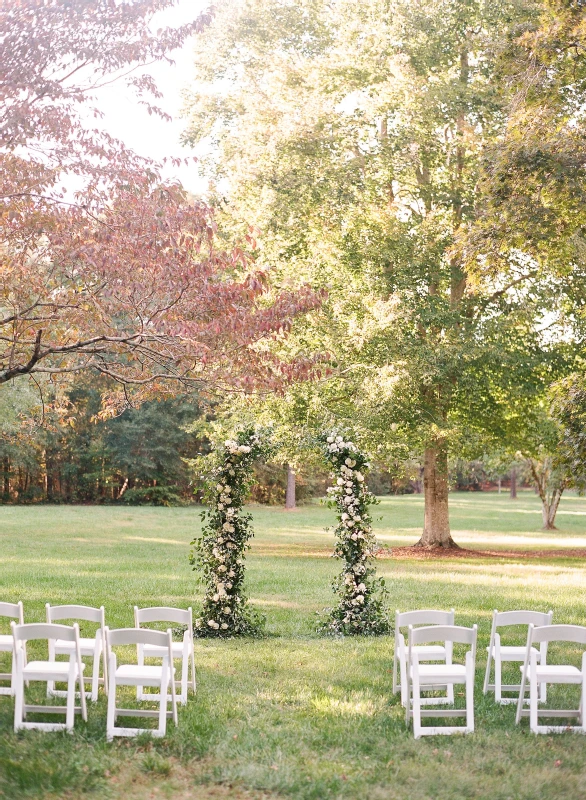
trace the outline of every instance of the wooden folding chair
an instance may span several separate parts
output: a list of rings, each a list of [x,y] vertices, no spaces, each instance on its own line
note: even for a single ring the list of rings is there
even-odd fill
[[[7,652],[12,654],[11,673],[0,673],[0,681],[10,681],[10,686],[0,686],[0,695],[14,695],[13,679],[15,668],[14,641],[12,631],[8,634],[0,634],[0,652]],[[4,602],[0,602],[0,617],[5,617],[14,620],[18,620],[18,624],[24,624],[23,609],[23,603],[20,601],[16,604]]]
[[[181,679],[176,681],[176,689],[180,689],[180,702],[185,706],[188,698],[188,671],[191,666],[191,687],[194,694],[196,690],[196,675],[194,653],[193,619],[191,606],[187,610],[168,607],[154,607],[138,609],[135,605],[134,609],[135,627],[139,628],[145,624],[158,622],[173,623],[186,626],[182,642],[172,642],[172,650],[174,659],[182,659]],[[144,658],[160,658],[165,651],[154,645],[138,645],[138,664],[144,664]],[[141,700],[154,699],[155,695],[151,694],[144,694],[141,686],[137,686],[137,699]]]
[[[407,672],[408,690],[406,712],[406,720],[408,725],[412,715],[414,736],[418,738],[425,735],[431,735],[474,732],[474,679],[477,631],[476,625],[471,628],[438,625],[429,627],[417,628],[409,627],[408,667]],[[466,684],[466,709],[422,708],[421,690],[437,684],[447,685]],[[466,652],[464,665],[458,663],[438,664],[420,663],[416,647],[434,642],[448,642],[469,645],[470,649]],[[422,718],[431,717],[457,717],[466,716],[465,726],[427,727],[422,726]]]
[[[109,689],[107,715],[107,740],[111,741],[116,736],[136,736],[149,731],[154,737],[163,737],[166,732],[166,721],[168,716],[172,716],[174,723],[178,723],[174,674],[171,629],[164,632],[138,628],[121,629],[110,631],[106,626],[106,642],[108,658]],[[158,688],[158,695],[148,697],[159,703],[159,710],[121,708],[116,706],[116,692],[118,686],[153,687]],[[134,664],[123,664],[118,667],[116,654],[111,648],[125,645],[143,645],[159,647],[158,657],[162,659],[162,664],[157,666]],[[143,728],[116,727],[116,719],[120,716],[158,718],[158,729],[148,731]],[[171,711],[167,711],[169,684],[171,689]]]
[[[522,717],[529,716],[531,732],[538,734],[559,733],[569,731],[586,733],[586,627],[573,625],[550,625],[536,628],[531,623],[529,626],[524,664],[520,667],[521,671],[521,689],[517,703],[516,724],[520,723]],[[538,708],[539,690],[545,684],[572,684],[581,686],[580,707],[576,710]],[[545,643],[549,644],[553,642],[575,643],[583,646],[581,668],[566,664],[546,664],[540,663],[535,645]],[[539,724],[539,717],[564,718],[577,717],[581,723],[576,726],[548,726]],[[523,708],[523,700],[527,680],[529,684],[529,709]]]
[[[103,684],[106,695],[108,690],[107,681],[107,663],[105,648],[105,614],[103,605],[99,608],[75,605],[50,606],[47,602],[46,607],[47,622],[52,623],[65,620],[87,621],[99,625],[93,638],[80,637],[80,646],[82,658],[89,657],[93,658],[92,675],[84,678],[84,683],[91,683],[91,691],[86,693],[86,697],[93,702],[97,701],[99,684]],[[55,655],[69,655],[73,646],[71,642],[58,640],[49,642],[49,660],[55,661]],[[65,692],[55,689],[53,682],[47,684],[47,692],[49,696],[64,696]],[[100,678],[100,663],[102,663],[103,678]]]
[[[407,649],[404,636],[400,628],[411,626],[454,625],[454,608],[449,611],[429,610],[420,610],[400,613],[397,609],[395,617],[395,636],[393,674],[393,693],[401,692],[401,704],[406,707],[407,703]],[[416,648],[420,662],[429,661],[442,661],[446,663],[451,663],[452,652],[451,643],[446,641],[445,646],[436,644]],[[450,703],[454,702],[453,685],[428,687],[432,690],[440,690],[447,689],[447,695],[443,697],[427,697],[421,700],[427,705]]]
[[[484,694],[493,689],[495,694],[495,702],[502,704],[517,703],[517,697],[502,697],[502,692],[514,691],[518,693],[521,688],[521,684],[502,684],[502,662],[524,662],[526,653],[525,643],[518,645],[502,645],[499,629],[505,627],[527,626],[532,623],[535,627],[551,625],[553,612],[517,611],[498,612],[494,609],[491,632],[490,642],[487,648],[488,655],[483,688]],[[547,642],[543,641],[537,653],[537,662],[545,665],[547,656]],[[546,698],[546,684],[542,684],[540,701],[545,702]],[[494,683],[490,683],[492,661],[494,664],[495,679]],[[524,631],[524,640],[526,635]]]
[[[11,622],[12,627],[15,657],[15,673],[14,677],[15,703],[14,730],[37,729],[46,731],[73,730],[75,712],[81,712],[83,719],[87,721],[86,699],[83,684],[83,671],[85,666],[82,662],[79,641],[79,628],[76,622],[72,627],[63,625],[42,623],[18,624]],[[27,684],[32,681],[49,682],[67,682],[66,706],[31,705],[25,703],[25,680]],[[48,642],[59,639],[73,644],[69,654],[69,661],[33,661],[27,663],[24,645],[29,640],[44,640]],[[30,722],[25,720],[28,713],[57,713],[66,715],[65,723]],[[80,707],[75,707],[76,685],[80,688]]]

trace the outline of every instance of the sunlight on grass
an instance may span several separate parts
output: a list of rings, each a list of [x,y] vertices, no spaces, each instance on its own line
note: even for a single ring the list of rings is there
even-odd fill
[[[290,515],[279,509],[251,506],[256,532],[248,558],[247,589],[252,605],[267,616],[267,638],[255,641],[197,642],[198,693],[180,713],[180,725],[161,742],[105,743],[105,698],[92,708],[87,726],[77,722],[74,737],[11,733],[12,700],[0,696],[0,795],[9,798],[105,798],[181,797],[178,787],[190,797],[290,798],[305,800],[360,797],[375,800],[458,800],[464,797],[503,800],[576,800],[586,795],[586,749],[580,736],[534,737],[514,726],[514,708],[496,706],[480,689],[493,608],[553,608],[555,621],[583,624],[586,601],[586,563],[575,557],[541,559],[505,558],[419,560],[380,558],[376,569],[387,580],[389,610],[426,607],[455,608],[457,623],[479,626],[475,735],[415,742],[405,728],[403,709],[391,692],[393,639],[318,639],[315,612],[333,603],[330,583],[341,565],[330,557],[334,541],[332,512],[315,502]],[[24,600],[26,621],[44,620],[44,603],[76,602],[106,607],[107,623],[114,628],[133,624],[132,605],[199,605],[202,589],[188,563],[189,543],[201,526],[198,508],[38,507],[3,507],[0,511],[0,600]],[[540,533],[539,498],[524,492],[513,508],[508,496],[461,494],[452,498],[454,537],[462,546],[494,550],[586,548],[586,500],[571,495],[563,499],[559,521],[560,531]],[[381,544],[408,545],[418,539],[423,515],[422,497],[385,497],[375,510],[375,529]],[[575,702],[575,696],[561,692],[560,699]]]

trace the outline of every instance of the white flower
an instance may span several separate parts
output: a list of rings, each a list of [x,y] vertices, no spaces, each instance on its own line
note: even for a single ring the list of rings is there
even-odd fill
[[[345,464],[350,468],[354,467],[356,463],[356,461],[352,459],[348,458],[345,460]]]
[[[224,564],[222,564],[218,566],[218,572],[222,572],[220,573],[226,572],[227,568]]]
[[[228,629],[228,624],[226,623],[222,623],[220,627],[224,630]]]
[[[215,629],[219,628],[218,623],[217,623],[213,620],[209,620],[208,622],[208,626]]]
[[[224,614],[230,614],[231,612],[231,610],[229,606],[225,606],[222,610]]]
[[[341,519],[344,521],[348,519],[350,519],[349,518],[348,514],[344,512],[343,514],[342,512]]]
[[[353,487],[353,482],[351,481],[346,481],[345,484],[346,487],[351,488]],[[344,484],[344,481],[342,481],[342,484]]]
[[[235,515],[236,511],[234,508],[231,507],[227,509],[226,514],[229,517],[231,517]]]
[[[221,511],[222,509],[223,511],[224,505],[222,503],[218,503],[217,505],[217,509]]]
[[[335,440],[335,442],[339,444],[339,443],[343,443],[343,437],[339,436],[337,436]]]
[[[364,480],[364,475],[360,472],[357,471],[355,474],[356,480],[359,482],[363,482]]]
[[[251,452],[251,448],[249,446],[245,445],[240,445],[238,448],[239,451],[243,453],[249,453]]]
[[[334,441],[334,437],[332,436],[328,436],[327,439],[327,443],[333,443]]]
[[[355,515],[353,518],[355,522],[357,522],[361,521],[361,519],[360,515]]]
[[[233,584],[229,582],[227,582],[226,585],[226,589],[230,590],[232,588]]]
[[[213,601],[216,602],[219,600],[220,595],[216,593],[216,594],[213,595]]]
[[[350,528],[354,526],[354,521],[350,519],[349,519],[347,520],[346,521],[346,526]]]
[[[348,575],[346,575],[345,578],[345,583],[348,585],[350,585],[354,583],[352,576]]]
[[[224,530],[228,532],[234,532],[235,529],[233,525],[228,522],[227,522],[223,524],[223,530]]]
[[[235,471],[232,469],[229,470],[229,475],[231,476],[235,476]]]
[[[218,490],[216,491],[222,492],[224,488],[222,484],[217,484],[216,489]]]
[[[346,488],[345,491],[347,495],[352,495],[353,493],[353,492],[352,488]]]
[[[234,570],[230,570],[228,574],[228,577],[232,578],[235,577],[235,573]]]
[[[362,592],[363,592],[367,589],[366,588],[365,584],[361,582],[358,586],[358,590]]]
[[[365,603],[364,602],[364,596],[362,595],[358,595],[356,598],[357,602],[361,604]]]
[[[329,451],[333,453],[339,451],[339,447],[334,443],[329,446]]]
[[[343,478],[338,478],[337,480],[337,484],[338,486],[342,486],[344,485],[344,481]]]
[[[355,541],[358,539],[358,535],[355,533],[354,532],[351,536],[351,538],[354,542]]]
[[[225,494],[229,494],[231,493],[231,489],[229,485],[226,485],[224,488],[224,492]]]

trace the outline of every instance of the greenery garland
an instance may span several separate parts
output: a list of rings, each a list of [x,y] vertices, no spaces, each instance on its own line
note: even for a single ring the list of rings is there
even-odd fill
[[[204,500],[208,507],[201,515],[204,522],[201,536],[193,540],[190,561],[194,569],[200,572],[206,588],[201,617],[195,622],[195,634],[201,637],[223,637],[260,634],[265,620],[248,607],[243,587],[245,571],[244,555],[253,534],[252,516],[241,511],[252,480],[252,466],[256,460],[267,456],[270,447],[258,430],[246,429],[227,441],[212,454],[214,465],[208,473]]]
[[[344,561],[343,571],[333,582],[333,588],[340,598],[339,605],[327,610],[327,616],[319,627],[324,632],[340,635],[376,635],[388,633],[390,629],[388,617],[383,602],[383,597],[386,592],[383,578],[374,578],[376,570],[372,563],[376,550],[376,542],[372,530],[372,519],[367,508],[378,501],[368,490],[365,481],[365,474],[370,466],[366,456],[338,430],[318,438],[324,455],[332,470],[336,483],[328,489],[328,506],[337,510],[338,524],[335,530],[337,540],[333,556]]]

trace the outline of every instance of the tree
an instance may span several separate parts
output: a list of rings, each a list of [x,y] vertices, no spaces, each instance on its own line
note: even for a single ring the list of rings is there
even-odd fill
[[[216,243],[216,225],[212,210],[200,201],[191,201],[179,186],[161,184],[156,164],[145,161],[103,132],[83,122],[93,110],[92,97],[100,86],[153,59],[169,58],[169,53],[210,21],[208,14],[183,27],[151,33],[152,14],[175,4],[175,0],[137,0],[127,3],[49,0],[0,1],[0,215],[3,223],[0,256],[0,384],[21,376],[47,375],[56,380],[65,374],[89,369],[109,377],[120,388],[108,397],[111,406],[128,404],[132,395],[174,390],[178,385],[247,389],[260,382],[272,387],[307,368],[303,358],[285,365],[266,351],[266,340],[287,332],[294,317],[320,303],[312,291],[269,293],[267,270],[257,269],[240,246],[223,251]],[[128,78],[150,110],[156,113],[157,90],[149,78]],[[74,193],[66,188],[74,180],[79,189]]]
[[[452,547],[448,506],[448,453],[474,456],[505,435],[508,417],[521,411],[559,372],[558,340],[554,327],[544,334],[540,320],[561,310],[561,292],[545,267],[526,258],[519,246],[496,263],[491,246],[479,247],[483,200],[479,183],[488,146],[499,140],[506,127],[509,97],[499,82],[499,54],[517,32],[535,21],[539,4],[502,0],[489,4],[473,0],[343,3],[235,0],[220,4],[215,21],[196,42],[197,87],[188,99],[189,125],[185,138],[193,143],[206,135],[217,145],[205,168],[226,191],[230,203],[216,198],[234,232],[250,221],[263,231],[263,257],[279,266],[285,282],[308,276],[316,286],[328,287],[327,325],[307,325],[296,346],[318,343],[330,351],[339,371],[326,385],[317,386],[320,402],[313,403],[314,417],[351,424],[377,455],[424,452],[425,520],[420,546]]]

